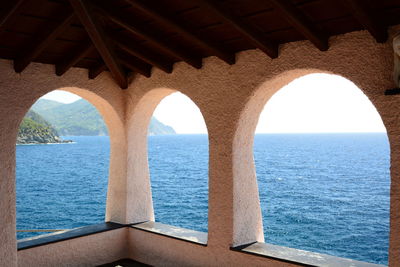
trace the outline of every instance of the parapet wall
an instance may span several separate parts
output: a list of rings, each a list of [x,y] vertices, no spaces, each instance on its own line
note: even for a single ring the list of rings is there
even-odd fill
[[[87,80],[86,70],[72,69],[61,77],[56,77],[51,66],[40,64],[32,64],[21,74],[14,73],[11,61],[0,61],[0,116],[0,210],[5,212],[0,213],[0,260],[6,265],[14,267],[17,261],[15,231],[15,140],[19,123],[27,110],[40,96],[55,89],[65,89],[83,96],[98,108],[110,129],[111,143],[110,174],[107,202],[106,220],[122,223],[135,223],[154,219],[147,159],[147,127],[154,109],[162,98],[175,91],[179,91],[191,98],[203,114],[209,132],[209,221],[208,246],[197,250],[190,248],[184,253],[172,254],[178,262],[187,262],[187,257],[194,259],[201,257],[209,260],[218,258],[218,262],[231,262],[230,247],[264,240],[252,149],[254,132],[261,112],[268,99],[278,90],[295,79],[311,73],[328,73],[340,75],[355,83],[368,97],[378,110],[387,129],[391,150],[391,209],[390,266],[400,266],[400,119],[400,96],[384,96],[385,90],[394,87],[392,76],[393,55],[391,43],[377,44],[367,32],[361,31],[330,38],[330,49],[322,53],[307,41],[282,44],[279,58],[272,60],[258,50],[253,50],[237,53],[237,64],[229,65],[214,57],[203,60],[203,69],[197,70],[184,63],[176,63],[171,75],[154,68],[150,79],[137,75],[127,90],[119,90],[106,72],[94,80]],[[168,253],[167,247],[171,246],[169,239],[158,238],[151,249]],[[141,250],[140,258],[146,259],[146,253],[151,250]],[[242,261],[240,256],[235,263],[249,263],[249,257]],[[256,259],[257,263],[272,263],[265,259]],[[136,256],[139,250],[131,249],[131,255]],[[130,230],[127,238],[131,238],[134,230]],[[391,28],[391,36],[397,29]],[[141,234],[136,234],[137,238],[141,239]]]
[[[209,218],[208,247],[212,250],[226,249],[230,246],[250,243],[256,241],[263,241],[263,234],[252,148],[253,138],[259,115],[269,98],[278,90],[295,79],[311,73],[326,73],[340,75],[355,83],[367,96],[376,107],[386,126],[391,144],[392,160],[399,151],[397,145],[399,133],[399,96],[384,96],[385,90],[395,87],[392,80],[393,62],[393,54],[390,41],[386,44],[378,44],[365,32],[356,32],[331,38],[329,51],[321,52],[306,41],[286,44],[282,46],[279,58],[272,60],[257,50],[248,51],[237,54],[237,64],[230,66],[215,58],[206,59],[202,70],[197,70],[183,63],[176,64],[173,73],[169,75],[158,70],[154,71],[151,78],[138,77],[128,89],[129,99],[127,110],[128,159],[140,160],[137,166],[133,160],[128,162],[128,184],[132,182],[132,188],[141,187],[146,189],[131,195],[147,201],[138,202],[133,198],[128,200],[128,207],[135,207],[127,211],[131,223],[152,219],[152,209],[148,168],[142,168],[140,174],[134,170],[147,163],[146,146],[146,137],[142,127],[136,125],[147,125],[153,111],[161,99],[172,92],[179,91],[188,96],[200,109],[207,125],[209,137]],[[400,220],[393,214],[400,208],[399,197],[398,161],[392,161],[392,195],[391,208],[392,212],[391,247],[390,260],[392,265],[400,264],[400,244],[394,237],[399,235]],[[158,247],[166,245],[161,242],[157,242]]]

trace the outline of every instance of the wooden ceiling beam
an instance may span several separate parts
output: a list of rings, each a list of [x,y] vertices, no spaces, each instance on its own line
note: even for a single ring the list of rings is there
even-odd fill
[[[194,34],[182,24],[178,22],[155,5],[151,5],[151,1],[133,0],[125,0],[133,6],[139,9],[143,12],[154,18],[169,28],[173,31],[178,33],[186,39],[200,47],[210,52],[222,60],[231,65],[235,63],[235,55],[227,52],[223,49],[214,44],[209,41],[199,37]]]
[[[389,89],[385,90],[384,95],[399,95],[400,93],[400,88],[391,88],[393,89]]]
[[[89,79],[94,79],[102,72],[107,70],[107,66],[102,62],[89,69],[88,74]]]
[[[126,89],[128,86],[128,80],[125,71],[122,67],[118,61],[112,46],[98,21],[93,15],[94,13],[91,5],[88,1],[84,0],[69,0],[77,16],[87,32],[94,45],[104,61],[117,83],[122,89]]]
[[[30,63],[32,61],[36,59],[44,50],[46,48],[59,36],[63,33],[72,22],[74,18],[74,13],[70,10],[64,14],[62,19],[59,24],[54,27],[45,30],[38,35],[32,43],[26,48],[26,52],[21,53],[22,56],[17,57],[14,61],[14,70],[18,73],[22,72]]]
[[[12,18],[16,16],[19,12],[24,0],[11,0],[7,1],[4,2],[7,2],[7,6],[0,12],[0,31],[3,31],[8,23],[12,20]]]
[[[378,18],[376,13],[368,7],[365,0],[342,0],[350,9],[353,15],[356,19],[364,28],[368,30],[371,35],[375,38],[378,43],[383,43],[387,41],[388,37],[387,26],[383,25],[382,19]]]
[[[68,55],[66,55],[64,60],[58,64],[56,64],[56,75],[61,76],[76,64],[90,52],[94,49],[94,47],[92,43],[88,40],[75,51],[72,53]]]
[[[171,73],[173,69],[173,63],[167,61],[162,58],[162,56],[152,53],[151,52],[144,49],[140,46],[135,44],[136,43],[132,40],[124,38],[126,37],[121,37],[117,35],[112,35],[112,39],[116,44],[118,47],[130,54],[162,70],[167,73]]]
[[[151,75],[151,70],[152,66],[149,64],[125,52],[121,52],[117,54],[119,54],[119,58],[122,64],[133,71],[138,73],[141,74],[146,77],[150,77]]]
[[[100,13],[104,16],[112,21],[116,24],[130,32],[136,35],[138,35],[155,45],[166,52],[184,61],[194,67],[198,69],[202,67],[202,58],[192,55],[188,53],[182,49],[175,46],[161,36],[152,33],[145,27],[139,23],[130,15],[125,13],[121,10],[117,9],[112,5],[108,4],[104,1],[96,1],[97,6]]]
[[[200,6],[208,9],[212,11],[220,17],[224,22],[229,24],[232,26],[251,42],[254,46],[258,48],[264,52],[272,58],[276,58],[278,55],[278,45],[269,40],[263,36],[263,33],[251,27],[242,21],[240,18],[236,17],[227,10],[229,9],[224,8],[219,4],[211,0],[195,0]]]
[[[273,5],[283,16],[292,26],[306,38],[312,42],[320,51],[325,51],[329,48],[328,44],[328,40],[327,36],[320,31],[297,7],[287,0],[269,0]]]

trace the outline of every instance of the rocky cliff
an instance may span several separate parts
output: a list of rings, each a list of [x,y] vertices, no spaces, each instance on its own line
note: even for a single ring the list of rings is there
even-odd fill
[[[72,142],[69,140],[62,140],[58,135],[57,131],[45,120],[38,114],[34,111],[30,110],[26,115],[20,125],[17,140],[17,144],[36,144],[59,143],[65,143]]]

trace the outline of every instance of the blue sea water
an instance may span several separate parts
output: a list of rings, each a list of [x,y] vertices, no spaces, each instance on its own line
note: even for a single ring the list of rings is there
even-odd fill
[[[344,257],[383,264],[387,264],[388,251],[390,184],[389,162],[390,152],[386,134],[291,134],[287,135],[260,135],[255,138],[254,150],[265,236],[266,242]]]
[[[32,145],[17,145],[16,158],[16,183],[17,229],[68,229],[98,223],[104,221],[109,159],[109,137],[100,136],[96,137],[65,137],[77,143],[67,144]],[[23,238],[38,235],[33,233],[18,233],[16,238]]]
[[[254,154],[266,242],[296,248],[376,263],[387,264],[389,223],[389,147],[386,134],[266,134],[255,136]],[[17,146],[17,229],[67,229],[102,222],[104,218],[108,171],[109,143],[108,137],[66,137],[77,142],[73,144]],[[200,231],[207,231],[208,193],[208,140],[206,135],[167,135],[149,137],[149,162],[156,221]],[[18,232],[18,238],[28,237],[35,234]]]

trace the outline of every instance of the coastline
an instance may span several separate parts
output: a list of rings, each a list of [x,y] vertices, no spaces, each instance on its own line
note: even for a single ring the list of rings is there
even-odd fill
[[[71,142],[67,142],[51,143],[35,143],[19,144],[18,143],[15,145],[19,146],[21,145],[24,146],[39,145],[55,145],[70,144],[77,144],[77,142],[73,141]]]

